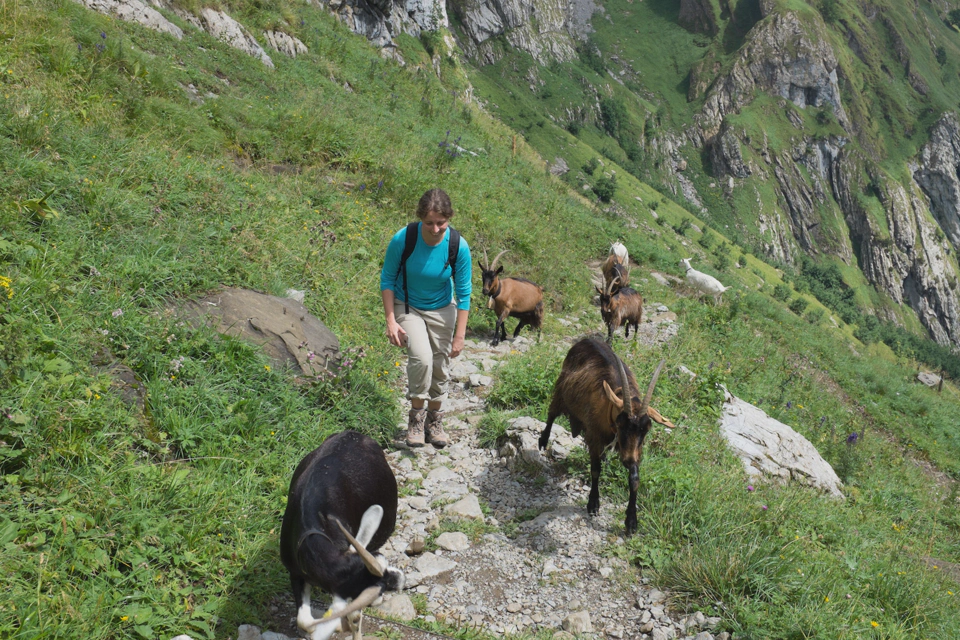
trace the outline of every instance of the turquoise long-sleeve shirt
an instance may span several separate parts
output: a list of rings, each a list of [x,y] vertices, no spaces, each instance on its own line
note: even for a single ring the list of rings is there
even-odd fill
[[[409,300],[405,299],[403,291],[403,278],[398,265],[405,245],[406,227],[397,232],[390,241],[381,273],[380,287],[381,291],[388,289],[393,291],[396,299],[418,309],[435,310],[448,306],[455,293],[458,310],[469,310],[472,291],[471,253],[466,241],[461,235],[456,264],[455,283],[451,277],[453,272],[447,264],[449,253],[449,227],[440,243],[431,247],[423,239],[418,223],[416,247],[406,262],[407,284]]]

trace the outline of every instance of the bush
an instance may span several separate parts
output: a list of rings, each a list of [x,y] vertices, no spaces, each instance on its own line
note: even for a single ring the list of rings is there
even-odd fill
[[[781,302],[785,302],[789,299],[792,294],[790,287],[781,283],[776,285],[773,291],[773,298]]]
[[[673,227],[676,233],[680,235],[685,235],[686,231],[690,229],[692,225],[691,219],[685,217],[681,219],[679,224]]]
[[[626,123],[627,115],[626,107],[621,99],[617,97],[603,98],[600,101],[600,112],[604,130],[612,137],[617,137],[620,131],[622,126]]]
[[[842,16],[842,5],[840,0],[822,0],[819,9],[824,21],[830,23],[836,23]]]
[[[608,178],[605,175],[598,178],[593,186],[593,190],[599,199],[605,203],[609,203],[613,198],[615,194],[617,186],[616,181],[616,174]]]
[[[939,65],[942,66],[946,63],[947,59],[947,54],[945,49],[943,46],[939,46],[936,48],[935,55],[936,59]]]
[[[574,136],[578,135],[581,129],[581,123],[575,120],[571,120],[566,124],[566,128],[569,133]]]
[[[741,254],[738,259],[737,261],[737,265],[742,268],[746,268],[747,267],[747,263],[746,254]]]
[[[591,175],[595,172],[599,165],[598,158],[592,158],[584,163],[581,168],[587,175]]]
[[[823,319],[825,314],[823,310],[818,308],[816,308],[807,312],[804,318],[811,324],[815,325],[819,325]]]
[[[809,303],[806,299],[801,297],[797,297],[790,302],[788,308],[793,312],[799,316],[803,314],[807,307],[808,307]]]
[[[718,255],[715,265],[718,271],[726,271],[729,267],[731,262],[729,257],[727,253],[722,253]]]

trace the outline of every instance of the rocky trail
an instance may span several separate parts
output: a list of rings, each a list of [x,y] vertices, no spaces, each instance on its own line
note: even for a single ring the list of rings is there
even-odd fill
[[[407,578],[405,592],[389,595],[365,616],[364,633],[411,640],[439,636],[400,623],[418,619],[461,627],[468,626],[491,636],[523,635],[558,638],[614,638],[724,640],[728,635],[710,633],[720,619],[672,611],[668,606],[669,595],[651,585],[633,565],[603,553],[622,533],[622,505],[603,499],[598,517],[588,517],[585,506],[590,484],[585,474],[567,474],[561,461],[582,444],[561,425],[554,425],[548,452],[538,452],[536,440],[545,423],[533,417],[511,418],[506,436],[494,447],[481,446],[476,427],[485,411],[484,393],[492,381],[490,375],[501,362],[528,349],[532,343],[526,334],[491,348],[487,338],[468,340],[463,353],[453,361],[445,425],[452,444],[439,451],[430,446],[411,450],[400,440],[387,456],[398,480],[401,494],[396,532],[381,550],[392,565],[403,567]],[[246,624],[238,629],[240,640],[281,640],[298,636],[292,599],[285,595],[272,605],[275,627],[267,632]],[[660,304],[647,305],[637,339],[649,345],[670,340],[677,332],[676,316]],[[598,317],[588,311],[581,317],[566,317],[560,322],[582,334],[598,330]],[[315,615],[321,615],[327,603],[314,599]],[[576,338],[569,338],[556,347],[564,351]]]

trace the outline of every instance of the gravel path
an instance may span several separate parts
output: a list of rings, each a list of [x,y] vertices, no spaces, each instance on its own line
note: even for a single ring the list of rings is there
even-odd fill
[[[720,620],[699,613],[681,614],[667,608],[669,595],[649,584],[636,568],[619,559],[603,556],[603,551],[622,531],[622,506],[603,500],[597,517],[588,517],[585,506],[589,487],[579,476],[569,476],[556,463],[582,444],[559,425],[554,426],[548,452],[537,452],[536,440],[544,423],[532,417],[515,418],[497,448],[480,447],[475,427],[485,410],[483,396],[491,382],[490,373],[504,360],[531,347],[531,341],[523,336],[491,348],[488,342],[467,341],[464,353],[454,361],[445,424],[452,444],[441,451],[429,446],[411,451],[401,442],[387,455],[402,490],[396,531],[382,551],[392,565],[402,567],[408,577],[405,592],[390,595],[371,613],[399,620],[441,621],[452,626],[470,626],[494,636],[538,634],[559,639],[575,637],[714,640],[711,630]],[[671,339],[677,332],[676,318],[667,308],[655,303],[646,307],[638,339],[648,345]],[[275,604],[277,619],[288,622],[275,631],[266,633],[248,625],[240,628],[239,640],[280,640],[297,635],[292,602]],[[585,313],[584,319],[569,316],[560,323],[584,333],[598,329],[596,314]],[[417,639],[431,636],[399,626],[388,637]],[[392,624],[367,617],[363,627],[367,635]],[[715,640],[726,640],[730,636],[721,632]],[[314,602],[319,616],[323,604]]]

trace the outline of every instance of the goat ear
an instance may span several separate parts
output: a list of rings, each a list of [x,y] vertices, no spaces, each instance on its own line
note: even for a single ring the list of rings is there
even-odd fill
[[[647,415],[654,421],[667,427],[671,428],[675,428],[675,426],[671,421],[660,414],[655,408],[651,407],[647,407]]]
[[[503,265],[500,265],[497,269],[496,274],[501,274],[504,268]]]
[[[480,267],[481,271],[485,271],[486,270],[483,264],[479,259],[478,261],[478,266]]]
[[[604,391],[611,403],[613,403],[617,408],[619,410],[623,408],[623,400],[619,397],[616,394],[604,379],[602,383]]]
[[[366,510],[362,517],[356,538],[365,549],[368,545],[379,527],[384,511],[380,505],[373,505]]]

